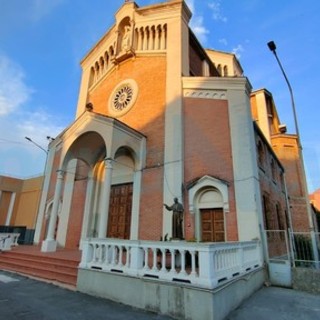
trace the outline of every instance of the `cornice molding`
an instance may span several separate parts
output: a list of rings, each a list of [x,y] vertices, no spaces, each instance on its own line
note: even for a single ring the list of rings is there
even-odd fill
[[[250,95],[252,87],[250,83],[246,77],[237,77],[233,78],[223,77],[182,77],[182,82],[183,90],[210,90],[227,91],[245,91],[247,95]]]

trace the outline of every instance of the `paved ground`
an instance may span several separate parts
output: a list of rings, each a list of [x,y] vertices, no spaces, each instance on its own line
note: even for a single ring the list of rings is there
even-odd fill
[[[320,319],[320,295],[315,295],[304,292],[288,289],[273,287],[264,287],[246,301],[236,310],[231,313],[227,319],[230,320],[304,320],[313,320]]]
[[[170,318],[149,313],[103,299],[97,298],[77,292],[66,289],[47,283],[38,281],[15,274],[6,272],[0,271],[0,319],[7,320],[103,320],[150,320],[165,320]]]
[[[0,319],[11,320],[89,320],[93,319],[98,320],[131,320],[135,319],[144,320],[167,320],[171,318],[149,313],[103,299],[97,298],[50,284],[7,272],[0,271]],[[264,287],[241,305],[238,309],[234,311],[228,316],[227,320],[270,320],[268,319],[277,320],[313,320],[320,319],[320,295],[314,295],[303,292],[287,289],[272,287]]]

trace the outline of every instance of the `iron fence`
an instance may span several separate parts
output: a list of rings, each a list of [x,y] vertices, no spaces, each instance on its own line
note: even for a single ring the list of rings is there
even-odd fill
[[[267,230],[265,231],[267,246],[267,252],[269,261],[284,260],[291,261],[293,267],[320,268],[320,263],[319,259],[320,251],[320,233],[312,232],[288,232],[284,230]]]
[[[291,232],[290,234],[293,254],[294,266],[298,267],[319,268],[320,263],[319,258],[315,256],[313,245],[313,239],[315,239],[315,244],[316,248],[315,249],[318,253],[318,257],[319,255],[320,233],[313,232]]]

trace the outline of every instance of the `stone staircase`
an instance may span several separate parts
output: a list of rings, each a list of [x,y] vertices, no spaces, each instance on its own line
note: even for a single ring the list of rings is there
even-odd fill
[[[51,253],[44,253],[40,251],[40,247],[36,246],[22,246],[16,247],[9,251],[4,251],[0,252],[0,270],[11,271],[39,278],[76,287],[78,267],[80,260],[80,250],[68,250],[61,249]]]

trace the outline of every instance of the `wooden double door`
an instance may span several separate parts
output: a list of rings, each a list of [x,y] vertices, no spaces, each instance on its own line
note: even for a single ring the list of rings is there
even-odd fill
[[[111,238],[130,239],[131,215],[132,204],[133,184],[131,183],[126,183],[128,184],[115,185],[111,188],[109,212],[108,225],[107,237]]]
[[[202,209],[200,210],[201,218],[202,240],[202,241],[207,242],[221,242],[225,241],[224,220],[224,216],[223,209],[221,208],[215,208],[213,209]]]

